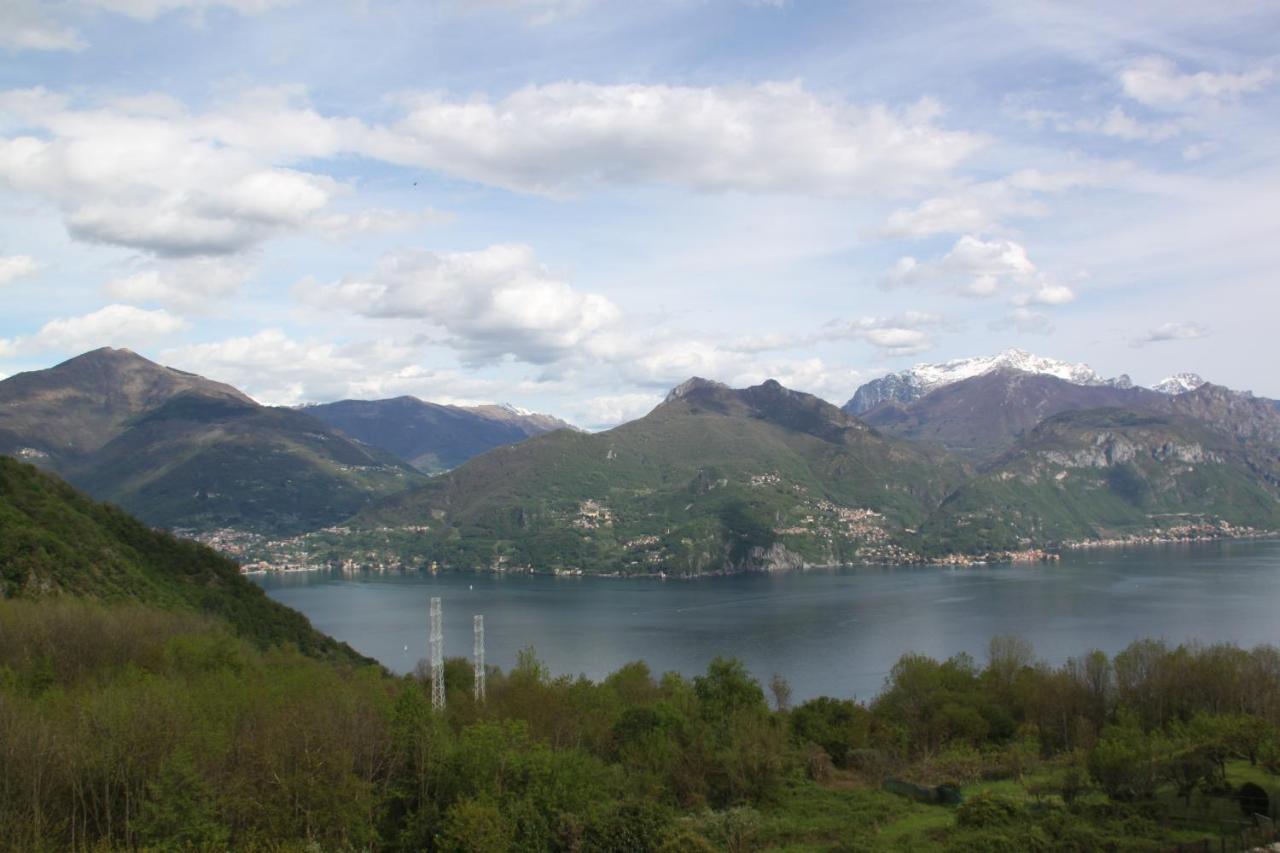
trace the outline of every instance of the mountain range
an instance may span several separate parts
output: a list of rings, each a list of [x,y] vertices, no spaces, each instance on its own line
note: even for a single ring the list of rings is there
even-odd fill
[[[495,408],[456,414],[453,432],[469,435],[463,443],[450,433],[411,444],[412,458],[399,457],[400,443],[386,448],[345,433],[318,416],[342,411],[342,404],[305,410],[264,406],[230,386],[157,364],[127,350],[104,348],[78,356],[49,369],[18,374],[0,382],[0,452],[51,470],[100,499],[113,502],[154,526],[196,531],[234,528],[269,535],[292,535],[341,522],[374,500],[405,489],[427,478],[410,463],[432,455],[455,463],[468,455],[523,437],[552,420],[519,415]],[[397,418],[388,410],[381,432],[395,433]]]
[[[126,351],[98,350],[58,366],[0,382],[0,451],[40,463],[95,495],[117,502],[153,525],[208,531],[225,527],[283,538],[310,563],[430,565],[464,568],[685,574],[859,562],[901,562],[957,555],[984,556],[1102,540],[1185,539],[1280,529],[1280,404],[1180,374],[1152,389],[1101,377],[1090,368],[1013,351],[987,358],[918,366],[862,386],[843,409],[772,381],[740,390],[697,377],[677,387],[648,415],[605,432],[581,433],[554,419],[497,407],[462,408],[416,400],[346,401],[294,410],[263,407],[233,388],[155,364]]]
[[[573,428],[570,424],[554,417],[525,411],[509,405],[458,406],[435,404],[408,395],[390,399],[369,401],[349,400],[305,406],[302,411],[362,442],[388,451],[424,473],[438,473],[456,467],[469,459],[495,447],[516,443],[530,437],[559,429]]]

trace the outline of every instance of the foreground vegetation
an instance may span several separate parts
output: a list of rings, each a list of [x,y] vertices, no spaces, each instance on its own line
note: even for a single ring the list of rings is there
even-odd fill
[[[149,528],[116,507],[94,501],[56,477],[0,455],[0,598],[40,598],[67,595],[108,601],[139,602],[160,608],[201,613],[223,619],[239,635],[261,648],[289,642],[311,656],[361,660],[350,648],[315,630],[303,615],[268,598],[259,587],[243,578],[236,563],[203,546]]]
[[[1170,648],[1145,640],[1111,659],[1097,652],[1055,668],[1037,662],[1017,639],[996,640],[984,668],[962,655],[945,662],[904,656],[872,705],[822,697],[792,707],[781,677],[764,690],[735,661],[715,660],[701,677],[656,676],[638,662],[599,682],[552,675],[528,652],[509,673],[490,670],[488,702],[474,703],[468,662],[448,661],[448,711],[431,711],[428,686],[416,677],[392,678],[376,667],[311,658],[288,646],[262,650],[208,615],[64,600],[0,601],[0,846],[12,850],[112,849],[655,850],[776,849],[1157,850],[1236,826],[1244,781],[1275,789],[1280,761],[1280,649]],[[931,805],[881,789],[888,777],[928,786],[955,785],[966,795],[960,806]]]

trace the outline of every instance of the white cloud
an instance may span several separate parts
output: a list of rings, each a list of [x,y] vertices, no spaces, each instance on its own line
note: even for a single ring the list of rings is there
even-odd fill
[[[945,256],[934,262],[922,262],[911,256],[901,257],[888,272],[887,283],[891,285],[910,285],[940,282],[950,286],[960,295],[983,298],[1006,294],[1015,305],[1061,305],[1073,300],[1076,294],[1072,288],[1050,280],[1032,263],[1024,246],[1015,241],[1006,239],[985,239],[971,235],[963,235]]]
[[[1192,321],[1183,321],[1179,322],[1168,322],[1148,331],[1133,339],[1132,343],[1136,348],[1152,343],[1166,342],[1170,341],[1199,339],[1208,336],[1210,331],[1206,325]]]
[[[940,316],[924,312],[912,311],[895,317],[883,318],[863,318],[852,321],[832,321],[821,328],[820,335],[821,340],[860,339],[879,349],[881,355],[894,356],[918,354],[932,348],[933,341],[928,329],[942,325],[945,321]]]
[[[496,361],[508,355],[537,365],[555,362],[585,348],[594,336],[606,332],[620,320],[619,308],[602,295],[577,291],[537,262],[531,247],[520,245],[495,245],[479,251],[436,254],[428,251],[402,251],[384,255],[373,272],[360,276],[348,276],[334,283],[300,282],[294,290],[298,297],[313,306],[350,311],[369,318],[420,320],[445,330],[449,343],[471,364]]]
[[[186,321],[162,309],[146,310],[127,305],[111,304],[87,315],[53,319],[43,325],[34,335],[6,340],[0,338],[0,352],[39,352],[49,350],[77,353],[106,346],[141,347],[188,328]]]
[[[889,283],[894,284],[913,284],[938,280],[944,280],[957,284],[960,293],[973,296],[993,296],[1007,280],[1025,280],[1036,272],[1023,246],[1015,241],[1000,239],[986,240],[970,235],[960,237],[946,255],[936,262],[921,262],[911,256],[900,258],[889,272]]]
[[[555,386],[527,381],[500,381],[477,376],[474,372],[431,368],[421,365],[421,347],[414,342],[384,338],[373,341],[340,343],[332,340],[296,339],[276,327],[244,336],[171,348],[161,353],[163,362],[240,387],[258,400],[275,406],[346,399],[377,399],[409,394],[438,403],[463,405],[514,399]]]
[[[845,340],[859,340],[870,344],[884,355],[903,355],[919,353],[932,347],[933,341],[927,329],[945,324],[943,318],[935,314],[916,311],[910,311],[897,316],[886,318],[866,317],[848,320],[833,320],[812,331],[791,335],[779,333],[741,337],[725,344],[720,348],[731,353],[752,354],[770,351],[796,349],[822,342]]]
[[[894,238],[918,238],[947,233],[986,233],[999,230],[1004,219],[1045,216],[1049,210],[1040,197],[1107,184],[1114,184],[1128,169],[1123,163],[1085,162],[1073,168],[1056,170],[1023,169],[997,180],[972,183],[961,187],[950,194],[928,198],[911,208],[901,208],[893,211],[880,231],[880,236]]]
[[[737,87],[690,87],[655,85],[604,85],[564,82],[523,88],[496,102],[485,99],[453,100],[438,94],[425,94],[407,99],[408,114],[388,133],[369,137],[369,152],[391,161],[423,166],[484,183],[532,193],[560,195],[595,186],[661,183],[698,189],[809,193],[834,196],[889,192],[925,185],[947,172],[983,144],[978,136],[937,126],[938,106],[926,100],[904,111],[819,98],[794,82]]]
[[[1153,142],[1160,142],[1181,134],[1188,127],[1185,121],[1144,122],[1127,114],[1121,107],[1115,105],[1096,127],[1097,131],[1104,135],[1127,140],[1139,140]]]
[[[201,312],[210,308],[211,304],[233,297],[239,290],[248,273],[247,266],[241,262],[224,258],[189,258],[185,259],[164,259],[149,263],[143,269],[107,282],[103,289],[107,296],[121,302],[137,304],[158,304],[183,312]]]
[[[1015,295],[1012,300],[1015,305],[1062,305],[1073,301],[1076,297],[1075,291],[1068,286],[1045,281],[1040,281],[1035,283],[1031,291]]]
[[[662,394],[643,392],[631,393],[595,396],[587,399],[580,403],[575,410],[574,422],[591,429],[606,428],[644,416],[663,400]]]
[[[39,270],[40,266],[32,257],[24,255],[15,255],[11,256],[0,256],[0,286],[8,284],[19,279],[33,275]]]
[[[13,51],[29,50],[48,51],[78,51],[86,46],[74,30],[57,21],[50,13],[50,5],[39,0],[3,0],[0,4],[0,47]]]
[[[1190,117],[1182,117],[1157,121],[1145,120],[1132,116],[1117,104],[1101,116],[1075,116],[1056,110],[1031,109],[1021,111],[1017,114],[1035,128],[1047,126],[1062,133],[1095,134],[1128,141],[1161,142],[1196,128],[1199,124]]]
[[[1133,61],[1119,75],[1124,94],[1145,105],[1158,108],[1176,108],[1193,101],[1223,101],[1259,91],[1273,80],[1274,74],[1270,68],[1262,67],[1239,73],[1211,72],[1182,73],[1172,61],[1162,57],[1150,56]]]
[[[282,231],[304,228],[323,211],[337,186],[330,178],[266,164],[246,152],[197,135],[181,121],[150,115],[136,115],[113,110],[74,111],[66,109],[59,98],[38,90],[4,93],[2,105],[12,107],[24,122],[44,131],[41,136],[19,133],[0,138],[0,185],[48,198],[63,210],[69,232],[78,239],[137,248],[168,256],[235,253]]]

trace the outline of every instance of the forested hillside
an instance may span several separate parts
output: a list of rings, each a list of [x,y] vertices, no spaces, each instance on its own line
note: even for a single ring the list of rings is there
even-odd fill
[[[115,507],[93,501],[64,482],[29,465],[0,456],[0,598],[47,599],[73,596],[111,602],[135,602],[166,609],[208,614],[225,620],[239,635],[263,648],[288,641],[309,654],[355,659],[351,649],[314,630],[304,616],[271,600],[256,586],[243,578],[236,563],[201,545],[152,530]]]

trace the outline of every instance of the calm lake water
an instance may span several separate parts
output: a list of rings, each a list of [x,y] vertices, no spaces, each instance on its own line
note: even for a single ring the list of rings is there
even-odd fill
[[[441,574],[338,575],[320,572],[255,577],[272,597],[306,614],[317,627],[398,671],[408,671],[427,654],[427,618],[430,596],[442,596],[446,656],[471,656],[473,614],[485,615],[487,662],[507,669],[520,649],[531,645],[554,672],[603,677],[628,661],[644,658],[656,673],[671,670],[694,676],[716,655],[738,656],[763,683],[776,671],[790,680],[796,700],[823,695],[869,699],[879,691],[892,664],[908,650],[942,658],[966,650],[981,663],[992,635],[1016,633],[1032,641],[1039,656],[1056,664],[1094,648],[1113,654],[1138,637],[1280,645],[1280,542],[1232,542],[1071,554],[1057,564],[965,568],[879,567],[710,578],[693,581]]]

